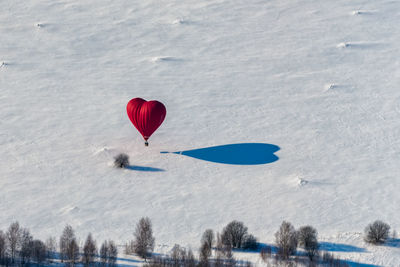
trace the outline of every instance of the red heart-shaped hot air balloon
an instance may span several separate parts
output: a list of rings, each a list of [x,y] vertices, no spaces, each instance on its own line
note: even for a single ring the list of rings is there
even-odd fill
[[[146,142],[145,141],[146,146],[149,145],[147,141],[157,128],[161,125],[165,118],[166,114],[166,108],[161,102],[153,100],[149,101],[139,98],[134,98],[129,101],[127,105],[127,113],[130,120],[136,128],[142,135]]]

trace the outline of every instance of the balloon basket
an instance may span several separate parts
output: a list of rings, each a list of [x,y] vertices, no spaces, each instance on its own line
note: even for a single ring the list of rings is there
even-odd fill
[[[149,144],[146,140],[145,143],[146,148]]]

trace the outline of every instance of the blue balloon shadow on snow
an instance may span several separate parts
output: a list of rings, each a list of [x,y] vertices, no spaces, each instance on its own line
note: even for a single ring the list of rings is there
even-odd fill
[[[263,143],[241,143],[237,144],[231,144],[209,147],[184,151],[172,152],[171,153],[182,155],[188,156],[194,158],[212,162],[217,163],[237,165],[257,165],[271,163],[276,161],[280,158],[273,154],[279,150],[280,150],[280,147],[275,145]],[[169,153],[171,152],[160,152],[163,153]]]

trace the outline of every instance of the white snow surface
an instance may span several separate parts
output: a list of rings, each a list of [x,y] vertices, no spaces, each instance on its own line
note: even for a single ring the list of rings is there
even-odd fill
[[[232,219],[243,221],[260,242],[272,244],[281,220],[289,221],[297,227],[308,224],[317,228],[320,240],[327,242],[324,247],[355,265],[400,266],[400,242],[376,247],[367,245],[362,241],[362,231],[368,223],[379,218],[399,230],[400,176],[400,1],[396,0],[215,0],[154,0],[138,1],[116,0],[6,0],[1,2],[0,22],[0,229],[4,230],[16,219],[37,237],[59,236],[66,223],[72,225],[82,242],[90,231],[98,241],[111,238],[121,245],[131,239],[136,222],[145,215],[152,219],[157,251],[166,252],[176,243],[197,250],[203,230],[210,228],[219,231]],[[264,143],[279,146],[278,161],[257,165],[219,164],[169,152],[240,143]],[[150,139],[150,147],[144,147],[142,138],[130,122],[125,111],[127,102],[134,97],[159,100],[165,104],[168,112],[165,121]],[[113,168],[113,157],[119,153],[128,153],[133,168],[125,170]],[[238,253],[239,257],[261,264],[257,253]]]

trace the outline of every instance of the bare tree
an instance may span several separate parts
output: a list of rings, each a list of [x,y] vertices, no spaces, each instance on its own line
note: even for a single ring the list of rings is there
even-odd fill
[[[175,244],[172,250],[170,255],[163,264],[167,263],[167,265],[172,266],[193,267],[197,266],[196,265],[196,261],[192,252],[191,249],[187,250],[177,244]],[[200,266],[206,266],[201,262],[200,262]]]
[[[152,252],[154,248],[154,242],[155,240],[153,236],[152,229],[152,225],[150,219],[146,217],[147,218],[141,218],[139,222],[137,223],[136,228],[134,234],[135,238],[134,245],[134,252],[138,255],[146,260],[146,259]]]
[[[70,264],[74,265],[76,262],[79,256],[79,247],[77,243],[74,231],[70,225],[66,225],[60,238],[60,255],[62,263],[65,260],[69,260]]]
[[[186,262],[186,266],[189,267],[195,267],[196,265],[196,261],[193,253],[191,249],[189,249],[187,253]]]
[[[108,250],[107,254],[108,260],[107,260],[109,267],[113,267],[116,266],[116,262],[118,254],[117,246],[115,244],[112,240],[109,240],[108,245]]]
[[[66,225],[60,238],[59,244],[60,248],[60,258],[62,263],[67,257],[67,253],[68,245],[72,240],[75,236],[74,232],[71,226],[70,225]]]
[[[102,245],[101,244],[100,253],[100,261],[102,266],[105,266],[107,262],[108,256],[109,246],[107,241],[104,241]]]
[[[271,258],[272,254],[272,248],[270,246],[266,246],[262,248],[260,252],[261,259],[262,259],[264,263],[268,263],[266,262]]]
[[[91,233],[89,233],[85,242],[83,249],[83,262],[85,266],[92,266],[94,263],[94,259],[97,252],[96,240],[93,240]]]
[[[316,229],[311,226],[303,226],[299,228],[298,233],[298,240],[299,246],[303,247],[306,251],[308,257],[309,257],[310,261],[313,261],[314,257],[318,254],[318,240],[317,236],[318,234]]]
[[[215,240],[214,233],[212,229],[206,229],[202,236],[201,242],[202,244],[206,244],[209,248],[211,251],[214,242]]]
[[[208,260],[212,253],[212,248],[214,241],[214,234],[213,230],[209,229],[208,229],[203,233],[201,241],[200,254],[200,261],[204,263],[204,264],[209,261]]]
[[[55,237],[49,237],[46,241],[46,243],[47,259],[51,259],[54,258],[56,250],[57,242]]]
[[[224,256],[224,245],[223,245],[221,236],[218,232],[217,234],[216,245],[216,265]]]
[[[7,253],[7,243],[6,235],[0,229],[0,265],[4,265],[7,256],[6,251]]]
[[[203,267],[207,267],[201,263],[197,264],[196,265],[196,260],[191,250],[189,249],[188,251],[178,245],[175,245],[168,256],[161,256],[157,255],[152,257],[149,262],[148,262],[142,266],[149,267]],[[206,265],[209,266],[211,265]]]
[[[18,248],[19,250],[21,235],[21,231],[18,221],[14,222],[10,225],[6,234],[7,239],[10,251],[10,254],[12,263],[16,262],[15,261],[17,250]]]
[[[181,266],[184,264],[186,256],[186,252],[185,252],[184,248],[182,248],[177,244],[175,244],[171,251],[170,257],[171,259],[171,265],[174,266]]]
[[[47,257],[47,253],[46,246],[41,240],[33,240],[32,243],[32,257],[37,264],[39,265],[45,261]]]
[[[384,243],[387,239],[389,235],[390,227],[388,224],[383,222],[379,220],[378,220],[368,225],[365,229],[365,236],[364,238],[366,242],[374,244],[380,244]]]
[[[211,250],[208,245],[207,243],[202,243],[201,248],[200,246],[199,258],[202,266],[208,266],[209,264],[209,259],[211,255]]]
[[[33,243],[33,237],[30,233],[29,229],[28,229],[24,228],[26,229],[22,229],[21,240],[20,239],[21,247],[20,253],[21,263],[23,264],[27,264],[29,265],[31,259]]]
[[[284,259],[289,259],[290,255],[294,254],[296,250],[298,241],[297,237],[297,233],[294,228],[289,222],[283,221],[278,232],[275,233],[276,244],[278,249],[278,253],[281,258]]]
[[[243,223],[238,221],[232,221],[224,228],[221,235],[222,243],[229,246],[233,248],[241,248],[244,236],[247,234],[247,227],[245,227]]]
[[[224,264],[226,266],[231,267],[235,266],[236,262],[233,256],[232,249],[233,248],[229,245],[225,245],[224,248],[224,253],[225,257]]]
[[[79,247],[77,242],[75,238],[74,238],[68,246],[67,253],[67,257],[70,262],[70,265],[74,266],[78,260],[79,258]]]
[[[212,266],[214,267],[231,266],[235,266],[236,262],[233,256],[232,249],[232,247],[230,243],[224,243],[222,237],[223,236],[218,233],[217,232],[216,239],[216,245],[215,250],[216,248],[215,256]]]

